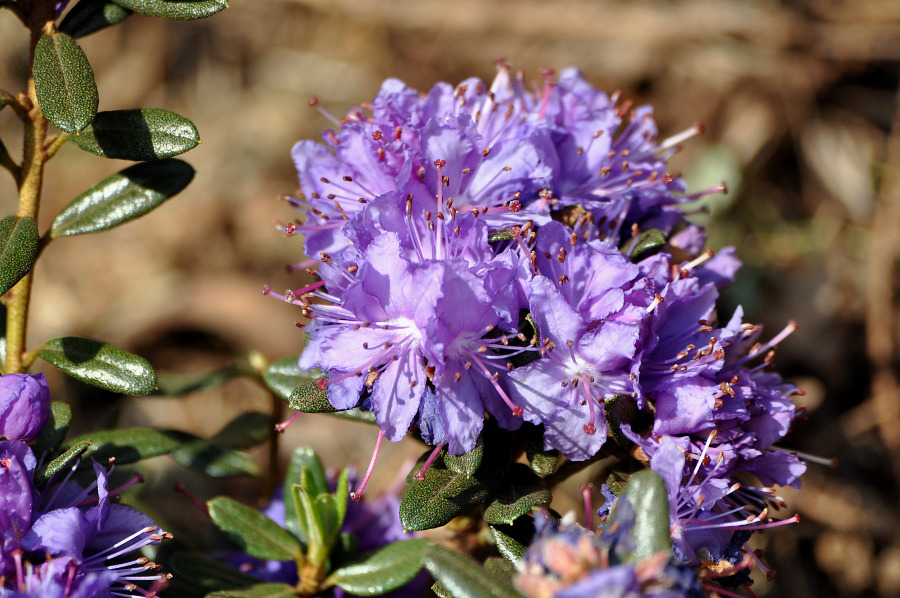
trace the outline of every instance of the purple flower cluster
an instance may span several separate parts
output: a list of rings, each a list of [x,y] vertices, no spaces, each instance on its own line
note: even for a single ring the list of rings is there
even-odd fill
[[[136,587],[135,582],[151,582],[150,595],[165,584],[165,576],[157,572],[159,567],[144,557],[136,558],[128,554],[148,544],[155,544],[168,535],[157,527],[149,517],[130,508],[111,502],[115,492],[108,489],[109,469],[93,463],[94,481],[84,488],[73,479],[75,469],[52,476],[42,488],[35,484],[35,474],[45,456],[36,457],[27,442],[36,438],[49,416],[49,394],[43,375],[8,374],[0,378],[0,433],[11,440],[0,441],[0,598],[88,598],[99,596],[130,594]]]
[[[304,222],[284,226],[287,233],[304,233],[307,254],[320,262],[318,283],[280,297],[299,305],[310,319],[309,340],[299,362],[301,369],[321,368],[329,402],[339,410],[360,406],[373,411],[383,435],[396,442],[416,425],[425,441],[459,455],[473,448],[487,416],[506,429],[516,429],[524,421],[543,426],[545,448],[559,450],[573,461],[593,458],[607,443],[611,424],[640,448],[642,458],[672,484],[673,529],[685,539],[675,544],[686,561],[721,560],[733,534],[729,527],[765,515],[761,507],[777,500],[770,485],[797,485],[805,466],[796,456],[773,447],[788,431],[797,411],[789,396],[799,392],[769,368],[774,348],[794,327],[762,344],[760,326],[744,323],[740,309],[724,324],[717,321],[716,303],[720,289],[732,282],[740,265],[732,249],[704,253],[705,232],[684,219],[679,204],[716,189],[688,196],[684,182],[668,173],[665,162],[680,141],[699,131],[699,126],[660,142],[650,109],[623,104],[590,86],[577,71],[568,69],[533,93],[503,65],[490,87],[473,78],[454,88],[440,83],[423,95],[394,80],[386,82],[370,107],[353,109],[321,143],[303,141],[293,149],[303,195],[290,201],[307,212]],[[608,417],[605,406],[612,399],[632,402],[642,417],[629,422]],[[648,252],[637,250],[643,232],[666,238],[665,245]],[[737,483],[749,473],[760,486]]]
[[[538,513],[535,518],[537,533],[525,556],[514,581],[517,588],[529,598],[592,598],[596,596],[607,596],[621,598],[701,598],[702,586],[696,572],[689,567],[672,559],[672,555],[663,550],[642,561],[625,563],[619,561],[616,554],[616,546],[622,536],[627,535],[629,526],[621,525],[612,533],[592,532],[570,521],[555,523],[542,513]]]

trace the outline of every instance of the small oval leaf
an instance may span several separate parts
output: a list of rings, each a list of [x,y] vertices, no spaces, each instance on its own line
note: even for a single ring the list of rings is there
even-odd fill
[[[117,464],[125,464],[167,454],[178,448],[185,438],[183,433],[170,430],[159,430],[148,428],[132,428],[128,429],[103,430],[87,433],[66,441],[64,447],[72,447],[89,440],[92,446],[88,454],[99,462],[104,462],[111,458],[115,458]]]
[[[191,20],[209,17],[228,7],[228,0],[116,0],[116,3],[135,12],[149,16],[156,16],[172,19]]]
[[[400,587],[411,581],[422,568],[422,558],[426,551],[432,544],[428,539],[411,539],[392,543],[367,554],[332,573],[325,581],[325,585],[335,585],[356,596],[371,596],[380,595]]]
[[[470,451],[461,455],[455,456],[445,451],[443,455],[444,462],[449,470],[455,473],[463,475],[468,477],[474,474],[479,467],[483,458],[484,450],[484,444],[483,437],[480,435],[476,441],[476,446]]]
[[[235,544],[248,554],[257,558],[283,561],[303,559],[302,547],[290,533],[259,511],[224,496],[220,496],[207,502],[212,520],[229,538]]]
[[[61,455],[49,463],[35,471],[34,476],[35,484],[39,487],[43,486],[52,476],[75,463],[90,447],[93,443],[89,440],[84,440],[76,443]]]
[[[48,341],[37,351],[37,355],[79,381],[115,392],[130,395],[145,395],[156,389],[157,384],[155,372],[147,361],[110,344],[94,340],[75,337],[65,337]]]
[[[169,198],[177,194],[190,183],[194,175],[194,169],[188,164],[176,158],[153,162],[146,162],[129,167],[105,179],[77,197],[58,214],[51,227],[50,238],[98,232],[110,229],[148,213]]]
[[[109,0],[80,0],[70,11],[59,25],[59,30],[74,37],[82,37],[110,26],[120,23],[134,12]]]
[[[423,559],[424,564],[447,593],[454,598],[522,598],[521,594],[514,589],[509,583],[491,575],[476,561],[468,556],[445,547],[433,544],[426,552]]]
[[[199,135],[194,125],[187,119],[167,110],[146,108],[137,110],[122,110],[101,112],[97,114],[90,126],[69,138],[86,151],[108,158],[139,161],[167,158],[183,153],[193,148],[200,142]]]
[[[551,493],[542,479],[529,466],[514,462],[501,482],[494,499],[490,502],[483,515],[485,522],[492,524],[511,524],[518,518],[525,514],[530,513],[533,507],[548,505],[552,499]]]
[[[269,366],[262,376],[265,385],[274,393],[285,401],[289,401],[293,392],[301,385],[309,382],[321,374],[317,371],[300,370],[298,366],[298,355],[292,355],[276,361]]]
[[[669,525],[670,517],[667,489],[664,481],[656,472],[646,469],[632,475],[607,520],[606,526],[622,525],[629,526],[628,534],[633,538],[633,549],[630,553],[616,555],[622,562],[640,562],[661,551],[672,552],[672,542]],[[627,501],[628,507],[624,506],[623,501]]]
[[[15,216],[9,216],[0,221],[0,294],[5,293],[30,271],[37,253],[39,241],[39,235],[36,223],[31,217],[20,218]]]
[[[33,68],[35,90],[41,111],[54,125],[69,133],[76,133],[86,128],[97,114],[98,94],[93,72],[87,58],[74,38],[64,33],[52,33],[41,36],[35,49]]]

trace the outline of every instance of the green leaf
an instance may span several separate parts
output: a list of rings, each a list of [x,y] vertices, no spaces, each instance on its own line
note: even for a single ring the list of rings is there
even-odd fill
[[[649,229],[640,234],[636,241],[626,241],[626,247],[633,242],[634,244],[629,256],[632,262],[637,262],[649,256],[658,249],[665,245],[666,241],[665,233],[657,229]]]
[[[604,403],[604,414],[609,432],[609,436],[618,444],[624,448],[630,448],[635,444],[621,431],[622,424],[629,424],[634,428],[633,423],[641,414],[636,402],[634,398],[627,394],[619,393],[608,399]]]
[[[170,570],[179,581],[185,581],[189,584],[201,590],[205,593],[218,590],[227,590],[237,588],[246,588],[258,584],[258,580],[242,573],[237,570],[222,563],[195,553],[176,553],[166,563],[166,568]]]
[[[158,392],[163,395],[173,397],[181,396],[192,392],[213,389],[238,376],[247,374],[240,367],[233,365],[211,372],[189,373],[161,372],[158,376]]]
[[[76,443],[59,457],[36,471],[34,475],[35,484],[40,487],[45,483],[55,474],[73,465],[90,447],[92,443],[90,440],[84,440]]]
[[[209,439],[197,438],[186,443],[171,455],[181,465],[203,472],[213,477],[227,477],[239,475],[256,475],[260,472],[254,461],[246,454],[234,449],[250,448],[268,440],[273,425],[269,416],[258,412],[246,412],[238,416],[230,422],[220,431]]]
[[[421,481],[413,479],[409,489],[402,499],[399,511],[401,522],[407,531],[417,531],[439,527],[483,502],[494,488],[502,472],[492,464],[485,464],[472,476],[457,474],[447,469],[442,459],[438,458],[433,463]]]
[[[364,555],[350,564],[335,571],[325,580],[325,587],[336,585],[351,594],[359,596],[371,596],[380,595],[403,586],[413,579],[422,567],[422,558],[426,551],[432,544],[428,539],[413,539],[392,543]]]
[[[39,238],[37,226],[33,218],[27,217],[7,216],[0,221],[0,294],[5,293],[30,271],[37,253]]]
[[[485,561],[484,566],[486,571],[495,578],[503,580],[507,583],[511,583],[513,579],[518,573],[514,564],[505,558],[497,557],[488,557]]]
[[[270,390],[285,401],[290,401],[292,394],[298,387],[316,377],[321,376],[321,372],[300,370],[297,364],[299,356],[293,355],[281,359],[271,364],[263,374],[263,381]]]
[[[188,20],[204,18],[214,15],[228,6],[228,0],[116,0],[116,3],[135,12],[149,16],[155,16],[176,19]]]
[[[98,101],[98,93],[92,69],[85,55],[74,38],[64,33],[43,34],[35,47],[33,70],[36,95],[42,112],[54,125],[69,133],[76,133],[86,128],[92,121],[97,113]]]
[[[552,499],[551,493],[542,479],[526,465],[519,463],[513,463],[500,484],[494,500],[490,502],[484,513],[484,521],[490,524],[511,524],[518,518],[526,513],[530,513],[533,507],[548,505]]]
[[[545,477],[555,472],[559,462],[559,451],[554,449],[544,449],[543,427],[539,426],[527,426],[522,432],[525,437],[524,444],[527,458],[532,469],[541,477]]]
[[[215,525],[225,533],[233,543],[250,555],[258,558],[283,561],[294,560],[301,560],[303,556],[301,546],[291,534],[259,511],[224,496],[220,496],[207,502],[210,515]]]
[[[187,119],[167,110],[147,108],[143,109],[108,111],[98,113],[90,126],[78,133],[71,135],[70,139],[86,151],[109,158],[138,161],[168,158],[185,152],[193,148],[200,142],[199,135],[194,125]]]
[[[439,545],[432,545],[426,552],[423,559],[424,564],[435,579],[440,582],[445,590],[455,598],[522,598],[520,594],[508,583],[491,575],[476,561],[468,556]]]
[[[524,556],[528,547],[528,541],[523,542],[518,540],[520,524],[525,518],[521,518],[512,526],[503,525],[495,526],[490,526],[494,542],[502,556],[509,561],[513,563],[519,562]],[[533,535],[533,522],[531,522],[531,535]]]
[[[123,21],[134,12],[108,0],[80,0],[70,11],[59,25],[59,30],[74,37],[82,37]]]
[[[293,486],[306,481],[310,493],[316,496],[329,491],[326,476],[320,460],[313,450],[308,447],[299,447],[293,454],[286,473],[284,481],[283,499],[285,506],[285,525],[288,530],[303,542],[307,542],[307,531],[305,515],[296,501]]]
[[[446,466],[451,472],[469,477],[473,475],[479,467],[482,461],[484,453],[484,443],[483,438],[480,434],[474,448],[470,451],[462,455],[455,456],[445,451],[443,455],[443,460]]]
[[[338,518],[339,518],[339,527],[341,527],[345,518],[348,505],[349,493],[350,493],[348,481],[349,473],[348,469],[341,470],[341,472],[336,483],[334,495],[336,502]]]
[[[327,398],[327,393],[325,388],[319,386],[322,378],[301,383],[292,390],[288,399],[291,408],[305,413],[333,413],[337,411],[330,403]]]
[[[79,381],[114,392],[130,395],[145,395],[157,388],[156,374],[146,360],[112,345],[94,340],[75,337],[65,337],[48,341],[37,351],[37,355]]]
[[[188,164],[176,159],[139,163],[105,179],[77,197],[58,214],[51,227],[49,235],[53,238],[99,232],[113,228],[146,214],[183,189],[190,183],[194,175],[194,169]]]
[[[628,533],[633,539],[634,550],[628,553],[614,555],[622,562],[640,562],[661,551],[673,551],[669,523],[669,508],[666,484],[662,478],[651,470],[645,469],[632,475],[605,524],[606,528],[625,522],[626,512],[622,507],[623,501],[628,501],[633,511],[634,520]]]
[[[260,583],[245,589],[217,591],[206,595],[206,598],[294,598],[298,595],[294,587],[281,583]]]
[[[159,430],[148,428],[132,428],[128,429],[101,430],[84,434],[67,441],[64,446],[71,447],[89,439],[93,445],[89,455],[99,462],[105,461],[112,457],[116,459],[116,464],[125,464],[170,453],[180,445],[183,439],[183,434],[173,431]]]
[[[52,402],[50,406],[50,415],[47,422],[39,435],[36,439],[32,448],[35,455],[39,457],[45,453],[55,451],[60,445],[64,439],[70,425],[72,414],[71,409],[68,404],[60,402]]]

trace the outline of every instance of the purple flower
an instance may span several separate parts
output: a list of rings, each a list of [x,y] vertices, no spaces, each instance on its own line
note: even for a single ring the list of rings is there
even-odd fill
[[[154,580],[157,590],[164,585],[164,576],[154,573],[156,565],[144,559],[129,558],[128,554],[148,544],[155,544],[167,536],[147,516],[128,507],[111,503],[107,483],[109,472],[95,463],[94,470],[96,481],[85,488],[58,473],[40,493],[33,485],[32,475],[37,462],[29,447],[21,442],[6,441],[0,443],[0,527],[3,551],[0,561],[0,596],[94,596],[114,592],[118,595],[130,595],[136,581]]]
[[[29,442],[35,439],[49,418],[50,408],[50,399],[49,390],[43,373],[32,375],[12,373],[0,377],[0,435],[10,440]]]

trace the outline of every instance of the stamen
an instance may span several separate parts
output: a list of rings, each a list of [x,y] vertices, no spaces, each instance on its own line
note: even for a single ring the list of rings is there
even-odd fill
[[[356,502],[360,502],[361,501],[367,484],[374,468],[381,446],[384,436],[384,432],[379,429],[375,447],[369,466],[363,479],[357,490],[350,493],[350,498]]]
[[[438,456],[445,445],[445,443],[442,443],[436,446],[423,465],[422,468],[413,475],[414,479],[421,481],[425,479],[425,476],[428,470],[434,461]]]

